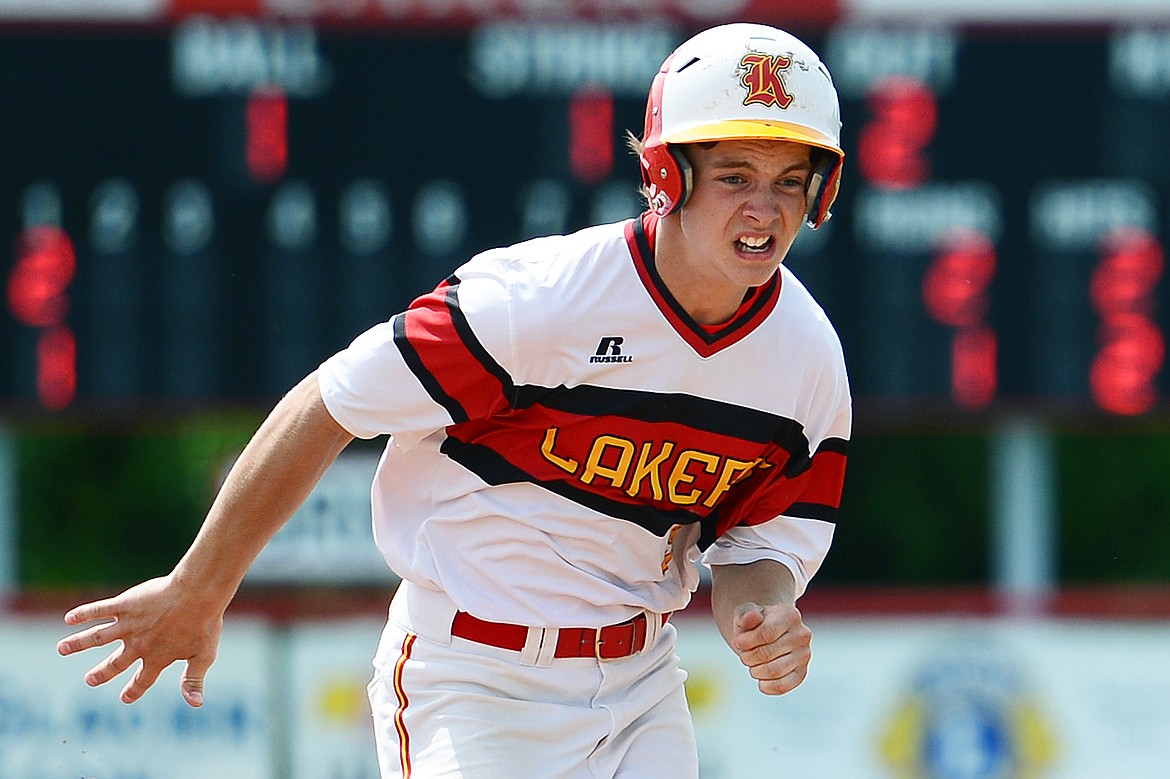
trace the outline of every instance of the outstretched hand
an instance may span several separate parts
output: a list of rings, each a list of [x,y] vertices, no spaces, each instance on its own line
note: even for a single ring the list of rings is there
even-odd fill
[[[121,700],[127,704],[138,700],[155,682],[164,669],[176,661],[186,661],[186,667],[181,679],[181,693],[188,704],[194,707],[202,706],[205,676],[215,659],[223,623],[223,609],[197,600],[175,579],[168,576],[147,581],[111,598],[81,605],[67,612],[63,619],[67,625],[76,626],[97,623],[70,635],[58,643],[58,653],[66,656],[82,651],[121,642],[107,657],[86,674],[85,683],[96,687],[115,678],[141,660],[140,665],[122,691]]]
[[[730,645],[757,683],[761,692],[772,695],[781,695],[794,689],[806,679],[811,658],[811,631],[803,622],[800,612],[793,606],[781,604],[762,607],[749,601],[737,607]]]

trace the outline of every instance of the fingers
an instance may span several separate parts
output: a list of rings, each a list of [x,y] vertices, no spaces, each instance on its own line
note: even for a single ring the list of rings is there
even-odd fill
[[[800,612],[795,607],[787,605],[777,605],[762,607],[750,602],[741,605],[736,612],[735,628],[736,650],[744,651],[776,642],[783,636],[791,631],[796,635],[802,629],[806,630]]]
[[[58,643],[57,650],[63,657],[90,649],[107,645],[123,639],[122,632],[116,619],[68,635]],[[102,685],[128,670],[136,660],[123,643],[103,661],[89,671],[84,678],[85,684],[94,687]],[[77,625],[96,620],[116,617],[117,609],[114,599],[82,605],[67,613],[64,618],[66,624]],[[124,692],[122,700],[127,700]]]
[[[811,657],[811,630],[803,623],[799,611],[789,606],[761,608],[754,604],[744,604],[737,611],[732,645],[763,693],[771,695],[785,694],[804,682]]]
[[[790,607],[761,607],[756,604],[748,602],[737,608],[732,646],[741,655],[754,649],[767,646],[779,640],[792,625],[801,623],[799,612]]]
[[[185,677],[181,680],[180,690],[184,698],[189,705],[197,708],[203,705],[204,699],[204,694],[203,690],[204,682],[203,678]]]
[[[120,698],[124,703],[131,704],[140,699],[156,682],[169,663],[156,663],[144,661],[121,692]],[[89,671],[84,678],[87,685],[94,687],[106,683],[129,669],[137,660],[121,646],[116,650],[103,662]],[[200,662],[192,660],[187,663],[187,670],[180,681],[181,693],[188,704],[194,707],[203,706],[203,695],[204,679],[211,663],[207,661]]]
[[[124,646],[120,646],[115,650],[103,661],[89,671],[84,678],[85,683],[93,688],[109,681],[127,670],[133,663],[135,659],[126,650]]]
[[[808,667],[806,663],[794,668],[789,672],[775,678],[758,678],[753,668],[752,676],[757,679],[759,691],[768,695],[784,695],[797,687],[806,679],[808,672]]]
[[[70,635],[58,642],[57,650],[61,655],[66,656],[80,651],[106,645],[118,639],[118,635],[115,622],[107,622]]]
[[[806,677],[811,656],[811,650],[808,644],[803,644],[776,656],[754,663],[745,655],[741,655],[741,659],[747,667],[751,676],[757,681],[761,692],[771,695],[780,695],[790,691],[801,684]]]
[[[64,620],[67,625],[77,625],[101,619],[114,619],[118,616],[119,603],[117,599],[112,598],[81,605],[72,609],[64,615]]]
[[[124,646],[120,646],[101,663],[89,671],[84,678],[86,684],[92,687],[100,686],[127,671],[138,659],[126,650]],[[158,663],[144,661],[120,693],[120,699],[127,704],[136,702],[153,686],[169,663]],[[187,669],[180,682],[181,692],[188,704],[194,707],[203,706],[203,695],[204,679],[211,664],[211,661],[197,661],[193,659],[187,663]]]
[[[738,635],[755,629],[764,622],[764,616],[762,608],[756,604],[751,602],[747,602],[740,605],[736,611],[735,624],[735,628]]]
[[[144,662],[135,673],[128,684],[123,689],[120,697],[123,702],[129,704],[138,700],[156,681],[166,666],[152,664]]]
[[[193,658],[188,661],[185,672],[180,683],[181,692],[187,703],[193,707],[199,707],[203,705],[204,699],[204,679],[214,659],[213,656],[208,658]]]
[[[121,691],[121,700],[128,704],[137,701],[155,684],[163,671],[176,661],[187,661],[187,671],[181,682],[182,697],[193,707],[203,703],[203,679],[214,659],[222,624],[222,612],[208,611],[205,603],[198,603],[195,615],[169,578],[159,578],[142,583],[113,598],[81,605],[67,612],[64,617],[66,624],[79,626],[94,622],[59,641],[57,647],[60,655],[69,655],[85,650],[119,643],[118,647],[85,675],[85,682],[91,686],[101,685],[129,670],[136,663],[140,664]]]
[[[81,605],[64,614],[64,622],[68,625],[75,626],[99,620],[107,620],[104,624],[94,626],[66,637],[57,644],[58,654],[66,655],[108,644],[120,637],[116,626],[120,611],[119,601],[115,599],[107,599]]]

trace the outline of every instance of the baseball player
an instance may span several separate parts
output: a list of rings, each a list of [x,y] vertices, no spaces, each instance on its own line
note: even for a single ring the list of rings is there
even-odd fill
[[[377,652],[369,690],[383,777],[697,777],[699,763],[669,616],[685,607],[699,583],[698,563],[711,567],[713,618],[733,651],[765,694],[783,694],[803,682],[809,664],[811,634],[795,604],[829,549],[843,481],[852,407],[839,339],[821,309],[782,261],[805,221],[815,228],[828,218],[841,171],[838,101],[828,71],[811,49],[788,33],[762,25],[732,24],[706,30],[681,45],[663,65],[650,90],[643,137],[636,140],[649,208],[637,218],[483,252],[386,323],[375,326],[320,366],[277,404],[232,469],[194,543],[170,574],[68,612],[65,622],[82,628],[59,643],[62,655],[121,642],[85,679],[102,685],[141,661],[121,696],[136,701],[171,662],[186,661],[180,689],[188,704],[200,706],[227,607],[248,567],[350,440],[390,434],[372,489],[375,542],[401,579]]]

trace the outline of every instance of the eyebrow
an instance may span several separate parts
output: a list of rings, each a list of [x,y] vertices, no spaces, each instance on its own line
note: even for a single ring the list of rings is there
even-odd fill
[[[733,157],[723,157],[713,159],[710,164],[714,168],[749,168],[754,170],[755,166],[747,160]],[[811,160],[801,160],[790,165],[781,171],[780,174],[784,174],[798,170],[811,170],[813,167]]]

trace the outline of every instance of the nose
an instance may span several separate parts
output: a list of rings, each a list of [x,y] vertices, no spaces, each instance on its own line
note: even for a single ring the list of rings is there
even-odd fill
[[[742,209],[744,217],[756,224],[767,225],[779,218],[781,212],[780,199],[775,192],[770,191],[765,188],[755,188],[749,192]]]

